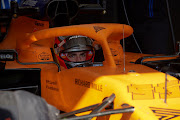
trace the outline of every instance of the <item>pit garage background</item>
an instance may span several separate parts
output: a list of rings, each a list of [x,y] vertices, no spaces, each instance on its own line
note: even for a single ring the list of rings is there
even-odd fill
[[[125,45],[126,51],[135,52],[147,53],[154,54],[173,54],[179,51],[178,42],[180,39],[180,33],[179,35],[180,27],[179,23],[180,19],[180,9],[178,0],[116,0],[11,0],[18,3],[18,9],[16,9],[17,5],[16,4],[12,6],[8,0],[1,0],[0,21],[1,32],[0,37],[1,42],[5,36],[12,17],[13,12],[18,14],[16,15],[25,15],[34,18],[42,20],[48,20],[50,23],[50,27],[55,27],[73,25],[79,24],[98,23],[117,23],[128,24],[132,26],[134,30],[134,34],[127,38],[126,37]],[[26,8],[24,7],[29,7],[25,10],[21,10],[21,8]]]

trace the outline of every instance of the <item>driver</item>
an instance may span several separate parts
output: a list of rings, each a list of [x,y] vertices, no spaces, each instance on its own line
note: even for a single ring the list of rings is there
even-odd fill
[[[70,69],[68,68],[78,67],[91,66],[94,59],[94,49],[92,45],[93,41],[91,38],[85,36],[79,35],[75,35],[77,36],[70,36],[65,39],[58,44],[59,49],[60,47],[59,57],[58,57],[60,65],[64,67]]]

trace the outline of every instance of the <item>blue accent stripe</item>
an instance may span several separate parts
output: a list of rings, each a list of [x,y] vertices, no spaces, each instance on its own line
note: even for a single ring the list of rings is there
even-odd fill
[[[1,9],[10,9],[10,4],[9,0],[1,0]],[[18,3],[18,4],[22,1],[20,0],[10,0],[13,1],[17,1]]]
[[[153,17],[154,16],[153,9],[153,0],[149,0],[149,17]]]
[[[153,0],[151,2],[151,15],[153,18]]]
[[[151,0],[149,0],[149,16],[152,17],[151,14]]]
[[[4,9],[5,8],[4,4],[4,0],[1,0],[1,9]]]
[[[10,8],[10,4],[8,0],[4,0],[5,6],[4,10],[5,9],[9,9]]]

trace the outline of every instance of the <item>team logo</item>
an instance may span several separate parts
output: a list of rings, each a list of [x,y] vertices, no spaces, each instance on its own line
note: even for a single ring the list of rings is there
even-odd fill
[[[93,55],[92,51],[89,51],[88,54],[88,56],[92,56]]]
[[[180,120],[180,110],[171,109],[167,109],[161,108],[150,107],[150,108],[158,118],[160,120],[169,120],[178,119],[179,118]]]
[[[37,21],[35,21],[35,25],[38,26],[39,26],[43,27],[44,25],[44,23],[41,23]]]
[[[42,52],[42,53],[38,55],[38,58],[41,60],[50,60],[51,56],[51,55],[45,52]]]
[[[100,31],[101,30],[106,29],[106,28],[98,26],[93,26],[95,30],[96,33]]]
[[[65,59],[67,55],[65,53],[61,53],[61,58]]]

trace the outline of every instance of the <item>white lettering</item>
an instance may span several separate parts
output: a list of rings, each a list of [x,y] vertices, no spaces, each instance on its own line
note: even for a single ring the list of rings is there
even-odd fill
[[[0,59],[13,59],[13,55],[7,54],[0,54]]]

